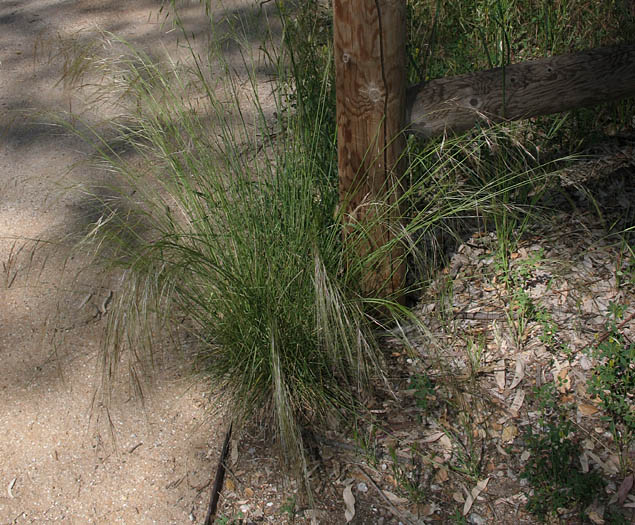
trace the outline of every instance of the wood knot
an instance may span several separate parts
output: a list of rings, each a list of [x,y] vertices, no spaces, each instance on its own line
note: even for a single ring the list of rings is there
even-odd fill
[[[379,102],[382,97],[382,95],[380,89],[376,87],[370,87],[368,91],[368,95],[370,100],[374,103],[375,103]]]
[[[359,91],[373,104],[377,104],[381,102],[384,96],[384,92],[378,85],[374,83],[369,84]]]

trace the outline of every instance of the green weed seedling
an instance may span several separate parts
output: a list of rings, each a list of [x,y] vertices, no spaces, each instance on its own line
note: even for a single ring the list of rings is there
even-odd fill
[[[510,311],[506,312],[508,323],[516,344],[519,348],[524,343],[528,326],[532,322],[539,322],[543,329],[539,339],[548,346],[553,345],[557,328],[550,315],[545,309],[536,304],[524,288],[533,275],[534,271],[544,257],[543,249],[531,251],[527,259],[516,261],[512,268],[507,257],[500,248],[497,257],[497,269],[502,274],[507,286],[511,288]]]
[[[476,341],[472,337],[468,338],[466,346],[466,352],[468,356],[471,374],[471,378],[475,379],[481,369],[484,349],[486,344],[484,339],[481,335]]]
[[[550,313],[545,308],[538,308],[535,313],[535,320],[542,326],[542,330],[539,336],[540,341],[544,343],[549,348],[553,348],[556,341],[556,333],[558,329],[557,325],[553,320]]]
[[[534,390],[541,412],[537,428],[528,430],[525,435],[526,444],[531,455],[520,476],[527,479],[533,491],[528,497],[527,508],[531,513],[544,520],[550,515],[557,515],[560,510],[575,508],[580,513],[600,494],[603,487],[603,480],[597,472],[582,473],[579,460],[581,450],[577,442],[572,437],[572,424],[567,418],[558,403],[555,385],[551,383]]]
[[[467,519],[462,513],[461,509],[456,509],[454,513],[451,516],[452,523],[456,525],[468,525],[468,523]]]
[[[444,430],[447,435],[455,446],[454,451],[456,459],[449,467],[454,471],[477,482],[481,473],[483,461],[485,453],[484,448],[484,443],[478,441],[473,434],[474,423],[470,415],[464,413],[459,415],[459,421],[462,427],[463,433],[455,433],[446,428]]]
[[[622,258],[621,256],[615,273],[617,287],[619,288],[622,284],[628,285],[629,284],[635,284],[635,251],[631,248],[627,246],[629,253],[625,254],[627,260],[626,264],[622,264]]]
[[[591,351],[592,355],[598,363],[588,383],[588,390],[590,394],[600,400],[601,406],[604,412],[604,418],[608,425],[618,450],[621,472],[625,475],[630,466],[628,451],[635,435],[635,405],[634,401],[635,391],[635,344],[627,342],[617,327],[617,321],[623,317],[624,311],[624,306],[611,303],[610,308],[612,318],[608,329],[609,333],[607,337]]]
[[[293,520],[296,514],[296,496],[291,496],[286,499],[284,504],[280,508],[281,511],[288,514],[289,518]]]
[[[216,518],[213,525],[239,525],[243,520],[243,515],[239,512],[236,517],[230,517],[222,515]]]
[[[407,499],[411,502],[418,504],[423,503],[427,500],[427,495],[421,484],[421,471],[420,464],[414,465],[414,468],[411,472],[402,467],[397,456],[395,447],[390,447],[389,452],[392,462],[392,473],[397,485],[406,495]]]
[[[531,297],[522,287],[516,287],[513,292],[512,299],[512,306],[515,313],[515,318],[512,318],[512,313],[507,312],[509,325],[512,329],[516,345],[519,347],[524,343],[527,329],[529,323],[535,320],[536,308]]]
[[[415,401],[418,408],[427,413],[431,401],[435,400],[435,396],[434,383],[428,375],[424,373],[425,374],[415,374],[411,379],[411,384],[415,391]]]
[[[352,435],[354,440],[362,451],[363,449],[365,457],[369,464],[374,465],[378,464],[378,455],[377,426],[372,423],[368,425],[364,425],[363,422],[361,424],[357,423],[352,430]]]

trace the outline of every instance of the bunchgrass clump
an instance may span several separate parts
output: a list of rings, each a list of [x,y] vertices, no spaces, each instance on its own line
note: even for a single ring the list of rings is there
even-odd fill
[[[116,80],[126,96],[120,100],[126,116],[114,126],[115,140],[107,140],[97,133],[86,138],[97,148],[98,164],[108,173],[103,187],[89,189],[99,211],[83,241],[122,273],[117,303],[111,315],[103,357],[104,391],[107,395],[123,351],[131,351],[134,371],[149,360],[139,350],[142,344],[152,352],[152,318],[195,335],[197,370],[208,379],[213,390],[229,395],[236,420],[255,419],[273,426],[283,453],[292,467],[301,467],[303,452],[301,428],[359,410],[359,395],[368,388],[369,380],[381,375],[381,360],[372,334],[371,323],[356,292],[360,264],[350,264],[351,256],[344,257],[336,209],[338,193],[333,181],[336,162],[323,162],[326,153],[335,156],[335,148],[318,151],[306,128],[299,129],[293,112],[272,124],[255,88],[245,99],[228,73],[218,85],[208,76],[210,66],[193,57],[193,67],[164,71],[142,53],[132,52],[128,58],[119,58]],[[321,130],[321,113],[315,113],[315,130]]]

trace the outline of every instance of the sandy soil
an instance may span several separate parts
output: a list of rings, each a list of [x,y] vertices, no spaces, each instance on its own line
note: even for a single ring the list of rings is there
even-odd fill
[[[66,184],[89,181],[93,175],[88,168],[76,168],[70,176],[64,177],[68,167],[83,158],[88,148],[75,138],[61,135],[41,117],[27,117],[24,111],[81,111],[96,123],[100,112],[82,107],[79,99],[59,82],[64,57],[58,54],[60,42],[78,36],[90,39],[98,27],[115,32],[145,50],[176,49],[176,38],[157,16],[161,2],[148,0],[6,0],[0,3],[0,256],[2,275],[0,282],[0,523],[171,523],[202,522],[208,498],[208,489],[224,427],[222,416],[212,420],[206,413],[205,386],[187,378],[185,364],[174,362],[160,371],[147,398],[145,412],[123,386],[110,414],[115,433],[108,432],[109,425],[90,408],[96,379],[96,359],[104,321],[92,317],[110,292],[110,283],[91,272],[77,273],[86,261],[62,248],[24,239],[58,240],[78,230],[90,214],[80,193],[64,190]],[[201,7],[194,1],[181,12],[193,32],[203,28]],[[231,16],[248,13],[247,2],[231,1],[215,8]],[[91,299],[80,308],[83,298],[92,293]]]

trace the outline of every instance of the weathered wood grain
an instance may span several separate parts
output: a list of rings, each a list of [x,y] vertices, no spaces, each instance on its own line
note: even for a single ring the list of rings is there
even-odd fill
[[[335,53],[339,186],[341,206],[345,223],[345,242],[356,243],[358,253],[365,255],[388,243],[393,237],[391,229],[398,220],[399,213],[395,210],[384,216],[392,203],[399,197],[400,176],[403,172],[402,156],[405,146],[404,129],[406,85],[405,22],[405,0],[334,0],[334,45]],[[405,269],[402,250],[396,246],[388,255],[366,270],[362,285],[364,292],[386,296],[398,290],[404,281]],[[361,241],[357,234],[363,229],[366,233]]]
[[[408,92],[406,121],[410,132],[426,137],[442,134],[446,130],[458,133],[468,130],[480,120],[487,119],[494,121],[514,120],[561,112],[572,109],[590,106],[635,95],[635,44],[616,47],[598,48],[578,53],[551,57],[463,75],[432,80],[424,84],[411,87]]]

